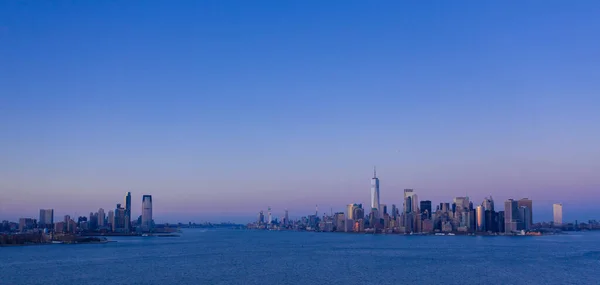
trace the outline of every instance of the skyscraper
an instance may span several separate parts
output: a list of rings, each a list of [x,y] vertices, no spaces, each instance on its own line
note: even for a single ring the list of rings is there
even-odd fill
[[[518,202],[512,199],[508,199],[505,203],[504,219],[505,225],[505,233],[509,233],[517,231],[517,226],[519,219]]]
[[[259,213],[258,218],[258,222],[259,224],[263,224],[265,219],[264,218],[264,214],[262,210]]]
[[[557,204],[553,204],[553,216],[554,224],[559,226],[562,225],[563,219],[563,207],[561,203],[555,203]]]
[[[113,210],[109,210],[107,218],[108,222],[108,225],[107,225],[111,230],[114,229],[114,222],[115,224],[114,217],[114,212]]]
[[[420,202],[420,208],[421,214],[422,214],[425,216],[422,218],[431,219],[432,211],[432,205],[431,201],[427,200]]]
[[[38,227],[41,228],[48,228],[52,229],[54,224],[53,217],[54,210],[52,209],[40,209],[40,215],[38,223]]]
[[[372,179],[371,180],[371,206],[372,210],[373,208],[379,210],[380,208],[380,197],[379,180],[376,175],[376,168],[374,168],[374,175]]]
[[[98,227],[104,227],[105,225],[105,214],[104,209],[100,208],[98,211],[98,219],[97,223]]]
[[[272,216],[271,209],[272,208],[268,207],[268,216],[267,223],[270,224],[272,223]]]
[[[489,198],[487,196],[484,200],[482,204],[482,205],[486,211],[490,211],[494,212],[495,211],[494,206],[494,201],[491,195]]]
[[[125,197],[125,218],[126,228],[129,229],[131,228],[131,192],[127,192],[126,196]]]
[[[521,217],[522,219],[521,223],[524,225],[528,224],[531,226],[533,223],[532,215],[533,216],[532,200],[531,200],[527,198],[523,198],[518,201],[518,208],[524,207],[528,207],[527,208],[525,215],[527,216],[527,220],[523,220],[523,217]]]
[[[150,230],[152,227],[153,218],[152,215],[152,196],[150,195],[143,195],[142,204],[142,228],[145,230]]]
[[[287,209],[285,209],[284,222],[283,220],[284,224],[289,224],[289,214]]]
[[[483,206],[477,206],[476,209],[476,219],[477,231],[478,231],[482,232],[486,230],[485,225],[485,211]]]

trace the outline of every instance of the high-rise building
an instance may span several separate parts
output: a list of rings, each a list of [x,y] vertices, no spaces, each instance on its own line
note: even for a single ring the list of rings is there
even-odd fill
[[[54,215],[54,210],[52,209],[40,209],[40,214],[38,222],[38,228],[47,228],[51,229],[53,228],[54,220],[53,221]]]
[[[483,206],[477,206],[476,209],[476,219],[477,231],[483,232],[486,231],[485,222],[485,211]]]
[[[385,204],[380,204],[379,215],[380,218],[383,218],[387,212],[387,205]]]
[[[420,209],[422,216],[423,219],[431,219],[432,211],[432,205],[431,201],[427,200],[420,202]]]
[[[270,224],[272,223],[272,216],[271,209],[272,208],[268,207],[268,214],[267,223]]]
[[[98,211],[97,223],[98,227],[104,227],[105,225],[105,218],[106,218],[105,214],[104,209],[100,208]]]
[[[554,225],[558,225],[558,226],[562,225],[563,221],[563,207],[561,203],[555,203],[557,204],[553,204],[553,215]]]
[[[528,224],[531,225],[533,224],[533,218],[532,220],[533,213],[532,200],[531,200],[527,198],[523,198],[518,201],[518,206],[519,208],[523,207],[527,207],[528,209],[526,213],[524,214],[528,216],[528,219],[526,220],[521,219],[522,221],[520,222],[524,225]]]
[[[509,233],[517,231],[517,226],[519,219],[518,202],[512,199],[508,199],[505,203],[504,219],[505,225],[505,233]]]
[[[127,192],[125,198],[125,218],[126,228],[129,229],[131,228],[131,216],[132,218],[131,211],[131,192]]]
[[[413,189],[404,189],[404,211],[405,213],[418,212],[419,203],[418,200],[417,195],[415,194]],[[410,196],[410,203],[407,204],[407,198],[409,198]]]
[[[354,221],[361,220],[359,219],[364,219],[365,213],[363,207],[362,209],[362,204],[359,204],[355,207],[354,207],[352,215]]]
[[[151,230],[152,228],[153,218],[152,213],[153,209],[152,200],[152,196],[150,195],[143,195],[142,202],[142,229],[147,230]]]
[[[125,221],[125,208],[122,207],[121,204],[117,204],[116,207],[114,215],[114,222],[112,226],[114,232],[124,232],[126,228]]]
[[[520,217],[518,229],[527,231],[530,230],[531,226],[530,221],[530,215],[531,211],[530,210],[527,206],[520,206],[519,209],[519,217]]]
[[[353,220],[353,216],[354,208],[355,204],[348,204],[347,207],[346,216],[347,214],[348,219]]]
[[[264,214],[262,210],[259,213],[258,218],[258,222],[259,224],[263,224],[265,220]]]
[[[395,204],[392,204],[392,206],[390,216],[395,220],[397,218],[398,214],[398,210]]]
[[[489,211],[495,212],[494,205],[494,201],[491,195],[490,197],[486,197],[483,202],[482,205],[484,209],[484,210]]]
[[[110,210],[109,210],[107,218],[108,222],[108,225],[107,225],[111,231],[114,227],[113,225],[115,224],[114,217],[114,211]]]
[[[470,210],[469,209],[469,205],[470,205],[468,197],[458,197],[454,198],[454,203],[456,206],[455,211],[459,211],[461,212]]]
[[[285,224],[289,224],[289,214],[287,209],[285,209],[285,213],[283,223]]]
[[[371,209],[375,208],[379,210],[380,208],[380,197],[379,180],[376,175],[376,168],[374,168],[374,175],[372,179],[371,180]]]

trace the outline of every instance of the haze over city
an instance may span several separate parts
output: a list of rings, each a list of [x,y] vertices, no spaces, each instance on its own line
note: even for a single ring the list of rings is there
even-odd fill
[[[277,217],[287,208],[294,218],[313,212],[316,203],[322,211],[341,211],[350,203],[368,203],[372,168],[376,165],[381,184],[381,203],[402,205],[403,188],[414,188],[421,198],[438,203],[451,201],[454,196],[467,196],[478,203],[491,194],[498,201],[530,197],[535,203],[535,221],[552,220],[552,203],[563,203],[565,220],[598,218],[596,202],[600,199],[600,107],[599,54],[600,3],[588,1],[586,6],[558,1],[538,3],[503,2],[493,3],[386,3],[375,7],[360,2],[274,1],[259,7],[247,1],[182,1],[177,5],[156,1],[144,6],[129,2],[80,2],[70,6],[57,3],[7,1],[0,3],[0,187],[0,220],[37,215],[39,209],[54,208],[57,216],[113,207],[131,190],[133,217],[140,214],[142,194],[152,195],[156,222],[219,221],[248,222],[270,206]]]

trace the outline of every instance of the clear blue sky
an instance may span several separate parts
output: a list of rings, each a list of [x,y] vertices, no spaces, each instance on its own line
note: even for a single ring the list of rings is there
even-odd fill
[[[0,218],[36,217],[39,208],[53,208],[58,215],[113,209],[127,190],[134,193],[134,216],[140,213],[142,194],[153,194],[157,221],[251,220],[259,210],[272,206],[277,217],[287,208],[294,217],[312,212],[316,203],[323,210],[343,211],[345,204],[357,202],[368,204],[372,165],[378,165],[382,203],[401,205],[402,188],[414,188],[420,198],[442,203],[467,193],[477,203],[491,193],[499,206],[505,199],[527,197],[534,199],[534,220],[550,220],[551,203],[563,202],[566,219],[600,218],[597,208],[600,193],[600,1],[248,1],[0,1]]]

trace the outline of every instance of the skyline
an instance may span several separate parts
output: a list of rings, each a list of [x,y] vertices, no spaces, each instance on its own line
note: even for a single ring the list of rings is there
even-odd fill
[[[349,203],[369,204],[369,172],[377,164],[382,204],[401,204],[404,188],[415,189],[421,197],[440,202],[467,194],[478,202],[491,194],[498,201],[526,196],[536,202],[536,219],[551,220],[553,203],[564,204],[564,221],[598,218],[595,204],[600,198],[600,129],[598,68],[600,41],[595,35],[600,28],[600,3],[589,1],[567,4],[556,1],[538,3],[407,3],[383,2],[379,5],[350,1],[340,5],[311,1],[296,3],[272,1],[257,5],[241,1],[223,3],[183,1],[176,5],[151,0],[143,5],[128,2],[67,4],[1,1],[0,7],[0,160],[0,218],[16,219],[52,207],[58,216],[114,206],[115,199],[130,191],[135,197],[150,193],[154,200],[153,214],[159,222],[228,220],[245,222],[270,206],[277,213],[287,208],[291,216],[311,212],[315,205],[341,210]],[[137,217],[142,200],[134,199],[131,207]]]

